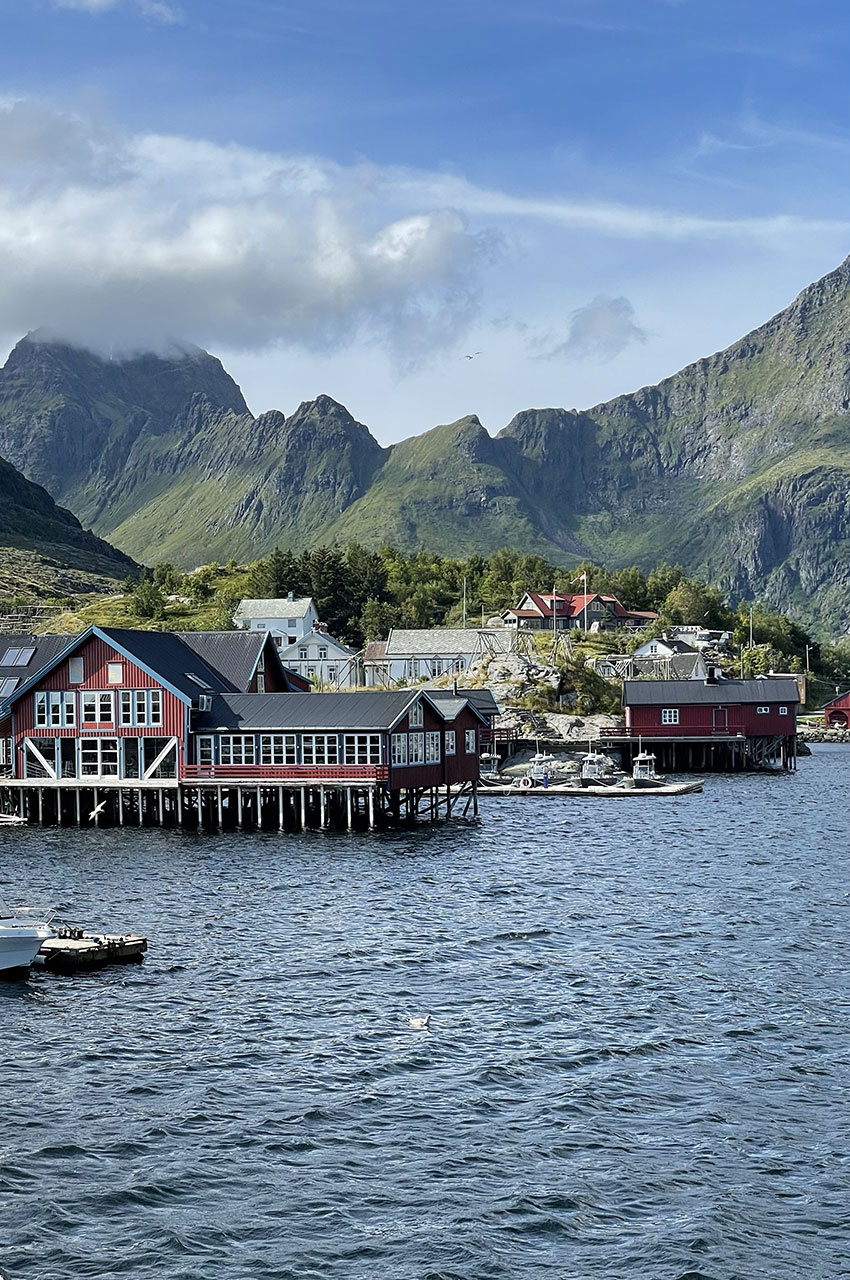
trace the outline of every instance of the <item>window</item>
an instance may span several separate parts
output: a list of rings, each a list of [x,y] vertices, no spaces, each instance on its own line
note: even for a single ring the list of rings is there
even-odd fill
[[[376,765],[381,763],[381,740],[379,734],[346,734],[343,741],[344,753],[344,763],[354,765]]]
[[[123,683],[123,663],[119,662],[111,662],[107,664],[107,682],[111,685],[117,685]]]
[[[308,656],[308,651],[306,647],[300,647],[298,651],[298,655],[300,660],[306,661]]]
[[[604,610],[604,606],[603,603],[597,600],[590,603],[589,608],[591,612],[600,612]]]
[[[56,776],[56,739],[28,738],[24,740],[24,770],[26,778],[44,778]]]
[[[765,715],[770,714],[771,707],[767,706],[756,706],[756,713],[759,715]]]
[[[336,735],[304,735],[302,741],[302,763],[306,765],[325,765],[338,763],[338,739]]]
[[[454,755],[456,752],[456,730],[448,730],[445,735],[445,755]]]
[[[425,735],[422,733],[411,733],[409,736],[409,764],[418,764],[423,763],[425,758],[424,751]]]
[[[261,670],[257,672],[257,692],[261,694],[265,693],[266,689],[265,682],[265,672]]]
[[[327,678],[329,682],[336,683],[337,680],[338,670],[336,665],[329,665],[327,669]]]
[[[82,693],[82,725],[90,725],[106,723],[110,724],[114,723],[114,694],[105,692]]]
[[[253,765],[255,761],[255,745],[253,736],[245,735],[230,735],[220,737],[220,761],[222,765]]]
[[[402,766],[408,764],[407,739],[407,734],[393,734],[391,737],[391,761],[394,766]]]
[[[69,668],[68,675],[69,683],[74,684],[84,683],[83,657],[73,657],[69,659]]]
[[[160,726],[162,722],[162,694],[160,690],[138,690],[134,691],[124,690],[119,693],[119,722],[122,727],[133,726]]]
[[[788,706],[779,706],[778,711],[779,715],[784,716],[788,715]]]
[[[679,724],[679,708],[661,708],[661,725],[675,725]]]
[[[14,691],[20,681],[15,677],[0,678],[0,699],[4,698]]]
[[[12,765],[13,759],[12,738],[0,737],[0,767],[7,768]]]
[[[290,632],[296,630],[297,624],[297,620],[294,618],[288,618],[287,621],[287,627]],[[293,641],[294,641],[295,637],[292,637]]]
[[[476,740],[476,729],[467,729],[465,732],[465,751],[467,754],[476,752],[477,747]]]
[[[72,727],[76,724],[75,709],[75,695],[71,693],[38,692],[35,696],[35,720],[37,726],[64,727]]]
[[[35,652],[35,647],[14,647],[7,648],[3,657],[0,661],[0,666],[9,667],[27,666]]]
[[[214,762],[213,739],[211,736],[203,736],[198,738],[198,764],[202,766],[212,766]]]
[[[326,660],[328,656],[328,648],[325,644],[319,647],[318,655],[320,660]]]
[[[426,762],[430,763],[439,762],[441,758],[440,743],[440,735],[439,731],[429,731],[425,736],[425,754]]]
[[[294,765],[297,761],[296,748],[296,737],[292,734],[265,734],[260,736],[260,764],[268,766]]]
[[[417,701],[410,709],[409,716],[409,723],[410,727],[421,727],[424,723],[423,705],[421,701]]]
[[[118,740],[113,738],[89,738],[80,740],[80,776],[118,776]]]

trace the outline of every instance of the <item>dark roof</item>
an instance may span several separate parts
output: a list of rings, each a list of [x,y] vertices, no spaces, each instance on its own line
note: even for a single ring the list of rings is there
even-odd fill
[[[416,691],[403,690],[387,692],[268,694],[226,694],[214,697],[211,711],[198,714],[192,722],[195,733],[222,730],[241,732],[249,729],[274,730],[385,730],[391,728],[402,716],[417,696]]]
[[[500,714],[500,708],[490,688],[458,688],[455,696],[454,690],[441,690],[428,688],[427,693],[435,702],[456,697],[467,700],[482,716],[489,717]]]
[[[102,635],[124,650],[156,675],[193,701],[202,693],[233,692],[231,682],[217,671],[177,633],[113,628],[98,628]]]
[[[797,681],[788,677],[766,677],[761,679],[730,680],[722,679],[716,682],[693,680],[626,680],[623,685],[623,705],[698,704],[761,704],[773,702],[791,703],[800,701]]]
[[[71,643],[72,637],[63,635],[0,634],[0,698],[0,704],[51,662]],[[27,657],[27,661],[23,663],[4,664],[3,660],[11,650],[25,650],[21,657]],[[15,685],[9,687],[3,696],[2,692],[6,681],[15,681]],[[35,651],[28,657],[30,650]]]

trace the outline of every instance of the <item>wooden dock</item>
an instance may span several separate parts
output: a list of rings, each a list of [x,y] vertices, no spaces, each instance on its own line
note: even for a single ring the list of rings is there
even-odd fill
[[[146,938],[133,934],[115,935],[90,933],[79,929],[63,927],[56,930],[54,936],[43,943],[35,961],[36,965],[58,972],[72,972],[85,969],[93,969],[116,963],[140,963],[147,948]]]

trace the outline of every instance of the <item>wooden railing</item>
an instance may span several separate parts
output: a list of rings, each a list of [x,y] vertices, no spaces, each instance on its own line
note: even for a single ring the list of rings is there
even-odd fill
[[[599,729],[599,737],[614,737],[634,739],[643,738],[650,740],[667,737],[701,737],[720,736],[732,738],[743,738],[747,736],[743,731],[723,726],[701,725],[667,725],[637,728],[622,726],[618,727],[604,726]]]
[[[293,766],[255,765],[184,765],[182,772],[182,781],[211,780],[221,782],[299,782],[306,783],[361,782],[368,784],[388,780],[388,769],[386,765],[297,765]]]

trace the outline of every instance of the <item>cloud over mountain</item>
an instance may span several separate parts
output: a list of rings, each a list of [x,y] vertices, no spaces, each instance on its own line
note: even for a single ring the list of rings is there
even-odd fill
[[[374,170],[337,165],[322,158],[278,155],[175,136],[123,134],[111,124],[26,101],[0,103],[0,330],[11,333],[45,326],[55,335],[102,349],[159,348],[170,333],[233,349],[258,349],[280,343],[328,349],[364,335],[385,343],[402,364],[454,343],[476,313],[479,273],[493,252],[493,237],[469,233],[463,213],[449,207],[392,208],[376,191]]]

